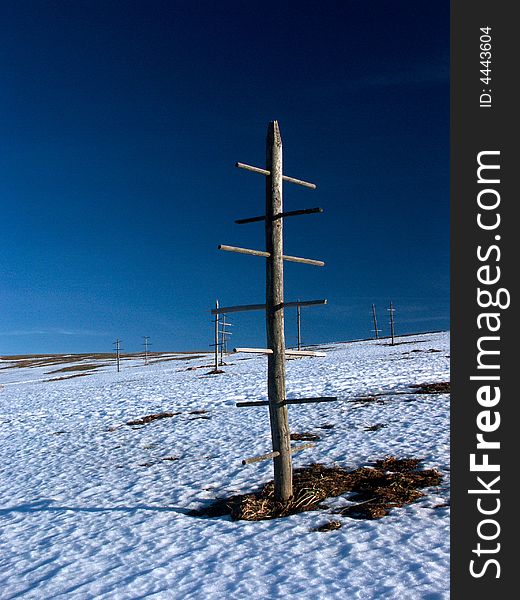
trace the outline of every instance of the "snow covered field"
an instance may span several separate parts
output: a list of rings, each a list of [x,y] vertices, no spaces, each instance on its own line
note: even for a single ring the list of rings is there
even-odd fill
[[[119,374],[112,363],[80,377],[55,381],[47,380],[77,374],[72,371],[48,373],[76,363],[17,368],[14,361],[0,360],[0,440],[3,458],[0,464],[0,599],[131,599],[272,599],[283,598],[439,600],[449,597],[449,394],[419,394],[409,385],[449,381],[449,333],[438,333],[399,338],[392,348],[385,340],[326,345],[326,358],[305,358],[287,361],[287,397],[338,396],[338,402],[289,406],[291,431],[319,434],[315,447],[293,455],[295,468],[315,462],[354,468],[388,455],[424,457],[423,467],[440,469],[444,477],[441,487],[425,489],[425,497],[376,521],[356,520],[323,511],[313,511],[271,521],[252,522],[196,518],[186,513],[216,498],[253,490],[273,477],[271,460],[243,467],[240,460],[271,451],[267,407],[235,408],[236,401],[266,399],[266,359],[249,355],[230,355],[224,375],[205,375],[210,369],[187,369],[211,363],[209,356],[174,355],[145,367],[140,359],[124,360]],[[128,426],[125,422],[164,411],[180,414],[138,426]],[[342,521],[342,528],[328,532],[311,531],[331,519]],[[354,398],[376,394],[381,402],[351,403]],[[331,509],[349,502],[343,497],[330,502]],[[375,430],[366,429],[379,423],[386,426]],[[107,364],[97,358],[86,363]]]

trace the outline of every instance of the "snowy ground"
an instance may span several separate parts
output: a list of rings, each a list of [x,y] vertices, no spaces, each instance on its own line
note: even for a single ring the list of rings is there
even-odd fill
[[[449,394],[416,395],[409,385],[449,380],[449,333],[438,333],[396,339],[400,344],[390,347],[386,340],[327,345],[327,357],[290,360],[287,364],[288,397],[338,396],[337,403],[289,406],[291,431],[320,434],[316,447],[294,455],[295,467],[317,462],[355,468],[387,455],[424,457],[424,467],[437,468],[445,475],[441,487],[427,489],[425,497],[376,521],[359,521],[318,510],[268,522],[232,522],[229,518],[201,519],[185,514],[215,498],[253,490],[272,477],[270,461],[243,467],[240,460],[270,451],[267,407],[235,408],[235,401],[266,399],[266,359],[249,355],[232,355],[223,375],[206,375],[209,369],[186,369],[209,363],[208,356],[158,362],[145,366],[138,359],[124,361],[120,374],[111,364],[79,378],[47,381],[74,372],[48,373],[75,363],[38,367],[15,367],[15,361],[0,360],[0,441],[4,457],[0,464],[0,598],[133,599],[276,599],[284,597],[307,599],[405,599],[437,600],[449,598]],[[182,413],[138,427],[124,425],[127,421],[162,411]],[[380,392],[385,403],[355,404],[348,400]],[[342,521],[342,528],[326,533],[311,530],[333,518]],[[387,425],[375,432],[365,429],[379,423]],[[206,414],[189,414],[204,409]]]

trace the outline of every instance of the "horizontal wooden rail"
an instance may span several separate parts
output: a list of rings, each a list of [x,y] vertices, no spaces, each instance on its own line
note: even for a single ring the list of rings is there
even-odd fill
[[[283,255],[282,259],[289,262],[293,262],[307,264],[315,266],[319,266],[321,267],[325,265],[325,262],[323,261],[316,260],[297,257],[287,255]]]
[[[250,305],[240,305],[227,307],[223,307],[216,309],[211,309],[211,314],[215,315],[218,314],[224,314],[238,312],[260,310],[266,310],[266,304],[252,304]],[[327,299],[322,299],[320,300],[316,300],[293,302],[284,302],[282,307],[287,308],[301,306],[310,306],[327,304]]]
[[[270,453],[265,454],[255,457],[247,459],[242,460],[242,465],[245,465],[270,459],[279,456],[279,452],[275,451]],[[291,454],[310,448],[315,447],[315,444],[311,443],[307,443],[309,444],[305,444],[295,447],[291,447]]]
[[[302,301],[284,302],[283,304],[284,308],[296,307],[299,306],[306,306],[323,305],[327,304],[327,299],[321,299],[319,300]]]
[[[267,176],[270,175],[270,171],[242,163],[238,162],[234,165],[239,168],[240,168],[260,174]],[[283,175],[282,178],[285,181],[313,189],[317,189],[315,184],[287,176]]]
[[[244,254],[258,256],[266,258],[270,258],[270,253],[263,251],[256,250],[220,244],[217,248],[220,250]],[[286,255],[283,255],[282,259],[289,262],[293,262],[307,264],[315,266],[323,266],[326,264],[322,261]]]
[[[290,399],[286,399],[281,405],[286,405],[312,403],[328,402],[337,401],[337,397],[319,397],[315,398],[308,398]],[[270,405],[268,401],[245,401],[243,402],[237,402],[235,407],[249,407],[266,406]]]
[[[247,311],[262,310],[266,309],[266,304],[252,304],[250,305],[240,305],[227,307],[223,307],[218,309],[211,309],[211,314],[215,315],[216,314],[231,313]]]
[[[273,220],[281,218],[303,215],[308,214],[322,213],[323,209],[318,207],[317,208],[303,209],[298,210],[279,213],[273,216]],[[235,221],[236,224],[243,224],[262,221],[266,219],[265,215],[248,218],[236,220]]]
[[[309,351],[299,350],[293,350],[285,349],[285,355],[290,356],[305,356],[320,357],[324,357],[327,355],[322,352]],[[235,353],[248,353],[269,354],[273,354],[273,351],[271,349],[249,348],[234,348],[233,351]]]
[[[249,249],[237,247],[226,245],[218,245],[218,249],[220,250],[239,253],[244,254],[258,256],[267,258],[270,257],[270,253],[263,251]]]

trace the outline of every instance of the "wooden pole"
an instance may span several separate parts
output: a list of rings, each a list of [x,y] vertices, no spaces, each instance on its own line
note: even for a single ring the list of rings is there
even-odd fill
[[[144,336],[144,345],[145,349],[144,358],[144,364],[147,365],[148,365],[148,354],[149,336]]]
[[[215,362],[215,372],[218,371],[218,359],[219,337],[219,315],[217,312],[215,315],[215,325],[214,342],[215,348],[214,347],[215,358],[214,356]],[[219,302],[220,301],[216,300],[216,309],[220,308],[219,307]]]
[[[390,302],[390,309],[389,307],[390,314],[390,318],[391,338],[391,345],[394,345],[394,313],[395,309],[393,306],[392,302]]]
[[[299,352],[301,349],[301,307],[300,302],[298,299],[297,306],[297,348]]]
[[[290,499],[293,493],[292,478],[292,464],[287,406],[285,404],[285,359],[283,265],[283,219],[273,219],[275,215],[283,212],[282,184],[283,171],[282,142],[277,120],[271,121],[268,126],[266,142],[266,170],[270,172],[266,177],[266,218],[265,222],[266,250],[269,254],[266,260],[266,323],[267,347],[273,351],[268,356],[268,396],[273,452],[280,453],[274,459],[274,488],[276,500],[284,502]]]
[[[225,331],[226,323],[226,315],[224,314],[222,315],[221,334],[220,356],[220,366],[224,365],[224,359],[223,361],[224,353],[224,348],[226,340],[226,329]]]
[[[120,372],[120,339],[117,339],[115,343],[116,345],[116,356],[117,372]]]
[[[375,339],[378,339],[378,329],[377,324],[376,311],[375,304],[372,304],[372,310],[374,327],[375,335]]]

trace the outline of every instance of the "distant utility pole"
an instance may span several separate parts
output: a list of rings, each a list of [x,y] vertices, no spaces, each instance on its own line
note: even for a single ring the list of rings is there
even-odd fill
[[[390,314],[390,320],[391,340],[391,345],[394,345],[394,315],[395,309],[393,306],[392,302],[390,302],[389,312]]]
[[[120,372],[120,356],[121,346],[120,348],[121,341],[120,339],[116,339],[114,343],[116,347],[115,349],[116,355],[117,372]]]
[[[218,373],[220,372],[218,368],[219,366],[219,314],[218,312],[215,314],[214,327],[214,369],[213,373]],[[216,310],[218,311],[219,308],[219,303],[218,298],[215,303]]]
[[[376,309],[375,304],[372,304],[372,312],[374,328],[375,335],[375,339],[379,339],[379,335],[378,335],[380,330],[378,329],[376,313]]]
[[[297,301],[297,349],[301,351],[301,306],[299,298]]]
[[[150,341],[150,337],[148,336],[143,336],[144,341],[143,346],[144,344],[144,364],[147,365],[148,365],[148,348],[150,344],[149,339]]]
[[[226,327],[232,326],[232,324],[226,321],[226,314],[222,314],[222,318],[220,334],[220,366],[224,365],[224,359],[223,361],[224,354],[227,354],[227,336],[233,335],[228,330],[227,332]]]

